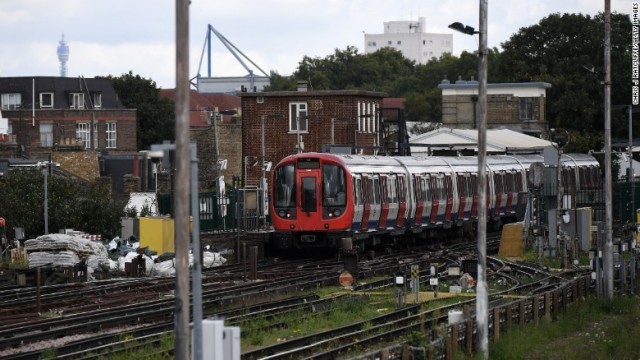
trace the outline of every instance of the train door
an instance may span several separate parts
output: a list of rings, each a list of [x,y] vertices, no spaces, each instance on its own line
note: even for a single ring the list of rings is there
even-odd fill
[[[470,178],[469,173],[457,173],[457,189],[459,201],[457,216],[457,220],[461,221],[469,219],[470,212],[472,204],[472,200],[470,197],[469,184]]]
[[[379,181],[380,187],[380,198],[381,210],[378,225],[378,229],[385,229],[387,226],[387,218],[389,211],[389,191],[388,184],[390,181],[390,177],[387,175],[380,175]]]
[[[371,193],[372,191],[370,187],[371,183],[369,181],[371,177],[367,174],[363,174],[362,177],[363,201],[363,213],[361,225],[361,230],[367,231],[368,228],[371,209]]]
[[[369,184],[368,189],[371,189],[370,194],[370,202],[369,229],[375,229],[379,227],[379,222],[381,219],[381,195],[380,176],[377,174],[372,174],[368,179]]]
[[[505,191],[507,198],[505,208],[505,214],[511,214],[514,209],[515,209],[515,205],[514,201],[517,199],[517,195],[514,196],[515,189],[514,184],[514,176],[512,171],[507,171],[504,176],[505,182]]]
[[[408,213],[407,200],[406,196],[407,194],[406,183],[406,179],[404,175],[398,175],[397,178],[397,184],[396,184],[398,204],[398,209],[396,227],[400,228],[405,226],[405,220],[408,216],[407,211]]]
[[[322,224],[322,212],[318,209],[321,209],[320,198],[321,174],[320,169],[305,169],[307,170],[297,172],[297,182],[300,184],[298,197],[299,201],[299,212],[297,216],[298,221],[301,231],[305,231],[320,230],[320,224]]]
[[[448,222],[454,220],[455,215],[452,214],[454,208],[458,204],[458,200],[454,196],[452,178],[451,174],[445,174],[443,180],[444,190],[444,194],[446,198],[446,205],[445,209],[444,220]]]
[[[414,191],[416,198],[416,211],[414,219],[414,224],[418,225],[422,224],[423,213],[425,208],[425,200],[424,193],[427,189],[424,189],[424,180],[422,175],[414,175]]]
[[[360,175],[354,175],[352,181],[353,185],[354,203],[354,214],[352,224],[352,229],[357,230],[361,228],[362,219],[364,210],[363,203],[364,203],[363,198],[362,179]]]
[[[472,196],[472,201],[470,214],[470,218],[472,219],[476,219],[478,215],[479,194],[478,191],[478,177],[476,173],[472,173],[474,174],[471,174],[470,183],[471,188],[470,188]]]
[[[395,227],[398,216],[399,211],[398,190],[397,176],[394,174],[390,174],[387,180],[387,191],[388,212],[386,218],[386,227],[391,228]],[[382,214],[381,219],[382,221]]]
[[[444,196],[444,176],[441,174],[432,174],[430,178],[432,204],[431,205],[431,223],[443,223],[444,217],[446,206],[446,200]]]
[[[504,196],[504,173],[501,171],[495,171],[494,174],[494,179],[495,199],[496,199],[494,212],[495,211],[495,216],[499,216],[504,210],[506,203],[506,196]]]

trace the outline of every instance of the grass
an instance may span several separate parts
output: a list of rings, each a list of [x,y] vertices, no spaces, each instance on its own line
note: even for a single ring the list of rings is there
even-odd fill
[[[563,359],[567,360],[588,358],[593,359],[638,359],[640,355],[640,347],[636,341],[640,336],[640,328],[637,324],[640,320],[640,299],[633,297],[619,297],[610,301],[606,299],[600,298],[577,303],[569,308],[565,314],[561,315],[557,321],[549,324],[529,325],[521,329],[515,328],[501,335],[498,341],[489,340],[490,359]]]

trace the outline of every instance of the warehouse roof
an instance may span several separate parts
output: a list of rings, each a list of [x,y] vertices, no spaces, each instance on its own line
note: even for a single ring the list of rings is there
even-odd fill
[[[423,134],[415,135],[410,138],[411,153],[427,153],[433,150],[470,150],[477,151],[478,135],[478,129],[452,129],[444,127]],[[552,141],[545,140],[508,129],[487,129],[487,153],[540,152],[543,148],[554,145]]]

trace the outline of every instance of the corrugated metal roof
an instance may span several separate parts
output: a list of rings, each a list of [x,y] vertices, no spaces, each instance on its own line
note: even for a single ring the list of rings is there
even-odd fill
[[[411,146],[411,153],[428,152],[429,147],[445,148],[454,150],[469,149],[477,149],[478,135],[478,129],[452,129],[443,127],[430,132],[414,136],[410,138],[410,144],[423,144],[429,146]],[[518,151],[539,149],[554,145],[551,141],[546,140],[507,129],[487,129],[487,152],[499,152]]]

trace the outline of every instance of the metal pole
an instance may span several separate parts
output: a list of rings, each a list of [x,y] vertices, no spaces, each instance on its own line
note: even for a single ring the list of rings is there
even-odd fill
[[[183,181],[189,177],[189,90],[189,0],[176,0],[176,99],[175,103],[176,123],[175,135],[176,139],[176,178],[181,180],[176,182],[174,203],[175,235],[176,282],[175,291],[175,344],[174,355],[177,360],[189,360],[189,290],[188,247],[189,235],[188,231],[189,181]]]
[[[202,270],[199,215],[200,211],[199,203],[198,172],[197,145],[194,143],[190,145],[191,179],[191,214],[193,214],[192,227],[193,258],[192,281],[193,303],[193,359],[198,360],[203,359],[203,338],[202,321],[203,317],[202,302]]]
[[[296,125],[297,143],[297,154],[303,153],[302,152],[300,148],[301,141],[300,136],[300,121],[299,116],[296,116]]]
[[[261,153],[262,157],[261,162],[262,174],[260,184],[262,190],[262,194],[263,198],[262,197],[261,205],[259,206],[261,214],[260,214],[263,218],[263,228],[266,228],[266,218],[264,206],[265,202],[266,192],[265,183],[266,185],[265,174],[265,141],[264,136],[265,138],[264,121],[266,115],[261,115]]]
[[[215,155],[216,177],[216,186],[220,185],[219,184],[219,179],[221,175],[221,169],[219,161],[219,146],[217,126],[217,117],[218,113],[214,110],[212,122],[213,124],[214,137],[215,147],[215,152],[214,157]],[[220,196],[221,192],[220,189],[218,189],[218,193]]]
[[[331,118],[331,143],[332,145],[335,144],[334,139],[334,123],[335,119],[333,118]]]
[[[631,209],[631,218],[630,222],[633,223],[635,222],[635,194],[634,181],[633,156],[633,148],[632,150],[633,145],[632,130],[632,105],[628,105],[629,139],[629,146],[628,150],[629,164],[629,180],[631,188],[631,201],[630,205]]]
[[[480,43],[479,54],[479,84],[478,107],[479,116],[478,139],[478,191],[479,195],[478,230],[477,238],[478,246],[478,270],[477,293],[476,307],[477,327],[479,347],[483,355],[484,359],[488,359],[488,290],[486,278],[486,240],[487,220],[486,187],[486,151],[487,93],[487,32],[488,0],[479,0],[479,23],[480,27],[479,32]]]
[[[49,234],[48,227],[48,168],[50,165],[49,163],[43,172],[44,176],[44,232],[45,234]]]
[[[605,294],[607,298],[612,299],[614,294],[613,283],[613,255],[612,232],[612,176],[611,163],[612,165],[611,152],[611,77],[610,73],[611,67],[610,44],[611,21],[610,0],[605,0],[605,4],[604,23],[605,27],[604,46],[604,65],[605,69],[604,88],[604,101],[605,121],[604,125],[605,133],[605,211],[605,232],[604,261],[604,269],[606,288]]]

